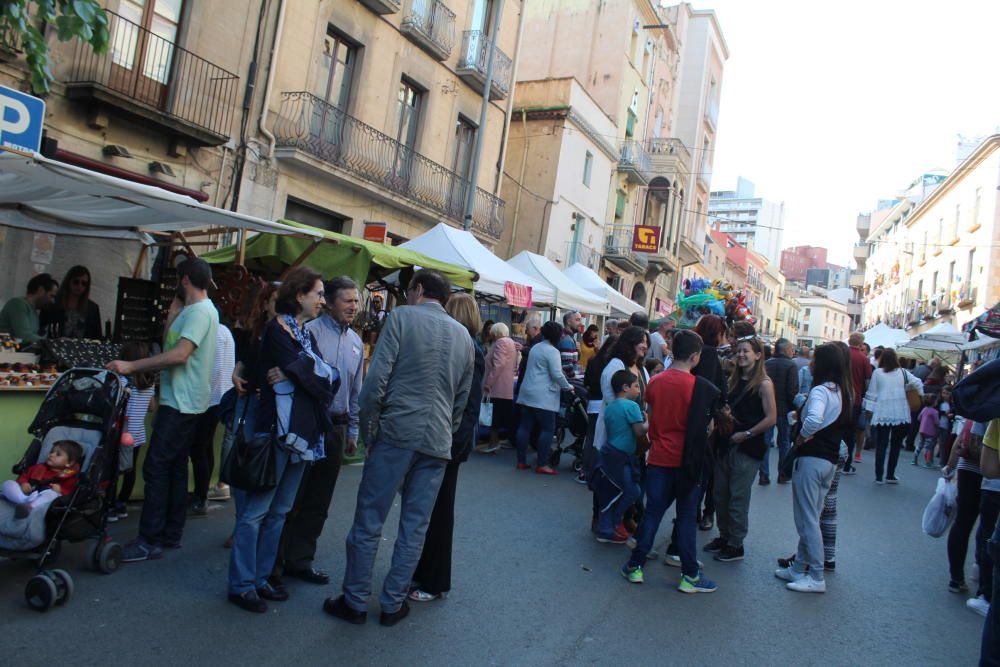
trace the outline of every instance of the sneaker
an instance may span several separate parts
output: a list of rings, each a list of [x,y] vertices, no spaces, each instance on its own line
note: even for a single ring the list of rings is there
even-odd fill
[[[124,519],[128,517],[127,505],[124,503],[116,503],[114,514],[115,512],[117,519]]]
[[[575,479],[577,483],[584,485],[588,484],[587,476],[584,471],[580,471]]]
[[[774,575],[777,578],[787,582],[794,582],[806,577],[805,573],[800,573],[789,567],[784,567],[775,570]]]
[[[727,546],[727,545],[724,539],[720,537],[717,537],[705,545],[704,544],[703,550],[710,553],[716,553],[720,551]]]
[[[231,491],[229,485],[221,484],[209,488],[207,495],[207,499],[213,501],[226,501],[231,499]]]
[[[966,603],[967,608],[984,617],[986,617],[990,608],[990,603],[981,595],[974,598],[968,599]]]
[[[968,591],[968,588],[965,582],[963,581],[950,580],[948,586],[948,590],[953,593],[963,593]]]
[[[110,523],[114,523],[118,521],[119,519],[118,515],[112,510],[108,515],[107,518],[107,522]]]
[[[515,469],[520,471],[523,470],[527,470],[531,469],[531,465],[524,463],[525,464],[519,463],[515,465]]]
[[[875,484],[880,485],[884,485],[885,483],[882,479],[876,478],[874,481]]]
[[[699,574],[696,578],[692,578],[686,575],[682,575],[681,580],[678,586],[678,591],[689,594],[706,593],[711,593],[717,591],[717,585],[703,574],[699,572]]]
[[[824,566],[823,568],[825,572],[834,572],[836,569],[836,565],[835,561],[824,561]]]
[[[759,474],[758,485],[763,486],[770,485],[771,481],[769,475],[762,473]]]
[[[858,463],[862,463],[862,456],[861,452],[857,452],[854,457],[854,462]]]
[[[713,515],[709,513],[706,513],[699,524],[698,529],[702,531],[709,531],[714,528],[714,524]]]
[[[665,565],[679,568],[682,567],[682,562],[680,556],[676,554],[667,553],[664,557],[663,561]],[[697,561],[699,569],[703,568],[703,563],[699,560]]]
[[[910,463],[911,465],[916,466],[918,463],[916,459],[914,459],[910,461]]]
[[[641,566],[630,567],[627,563],[620,569],[621,575],[631,583],[638,584],[642,584],[644,580],[643,572]]]
[[[195,500],[190,503],[188,510],[188,516],[195,517],[204,517],[208,514],[206,501]]]
[[[778,558],[777,562],[780,568],[784,569],[791,568],[796,558],[795,553],[787,558]]]
[[[899,483],[899,480],[894,476],[890,476],[886,478],[886,483],[890,484],[891,485],[895,485]]]
[[[790,582],[785,585],[787,589],[795,592],[810,593],[826,593],[825,581],[821,580],[817,580],[811,577],[804,577],[796,581]]]
[[[124,546],[121,562],[125,563],[159,559],[162,558],[163,552],[159,546],[148,544],[140,538],[133,541]]]
[[[854,475],[858,472],[855,468],[851,467],[852,468],[845,468],[842,472],[842,474],[850,476],[850,475]]]
[[[743,546],[735,548],[727,545],[714,556],[714,560],[721,562],[731,562],[745,559],[744,558],[744,550]]]
[[[599,543],[626,544],[629,538],[623,537],[616,533],[614,533],[610,535],[603,535],[599,534],[596,539]]]

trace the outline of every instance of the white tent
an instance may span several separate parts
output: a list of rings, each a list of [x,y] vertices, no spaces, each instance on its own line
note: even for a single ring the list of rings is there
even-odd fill
[[[894,329],[883,323],[879,323],[874,326],[863,333],[867,344],[873,348],[879,347],[894,348],[898,345],[906,342],[911,338],[903,329]]]
[[[477,292],[496,297],[506,298],[505,283],[531,287],[533,303],[551,305],[556,303],[555,292],[549,285],[526,274],[500,259],[479,242],[471,233],[452,227],[444,223],[439,223],[433,229],[401,245],[401,247],[414,250],[436,259],[467,268],[477,273],[479,277],[475,285]]]
[[[153,186],[140,184],[48,159],[40,155],[24,156],[0,151],[0,224],[34,231],[79,236],[138,240],[148,244],[154,242],[154,235],[209,228],[240,229],[274,233],[303,235],[304,231],[281,224],[204,205],[190,198]]]
[[[548,258],[527,251],[523,251],[506,262],[526,274],[549,285],[555,292],[556,304],[559,308],[597,315],[607,315],[609,311],[608,301],[578,286],[558,269]]]
[[[637,312],[646,312],[646,308],[634,302],[604,282],[599,275],[589,268],[579,263],[575,263],[563,271],[564,275],[576,284],[608,301],[612,314],[621,317],[628,317]]]
[[[897,352],[902,356],[926,360],[935,357],[939,357],[952,364],[957,363],[962,351],[968,342],[967,336],[948,323],[940,323],[929,330],[913,337],[913,339],[897,348]]]

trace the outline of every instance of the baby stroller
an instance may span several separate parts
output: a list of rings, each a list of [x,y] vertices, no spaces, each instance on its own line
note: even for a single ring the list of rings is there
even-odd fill
[[[73,440],[81,445],[84,454],[76,488],[71,494],[58,498],[43,512],[34,512],[25,519],[14,519],[14,505],[0,500],[0,555],[12,559],[29,559],[37,561],[36,574],[27,583],[25,597],[30,607],[45,612],[54,605],[63,606],[73,594],[73,582],[67,570],[47,568],[58,557],[62,539],[73,542],[94,539],[89,559],[98,571],[109,574],[119,568],[123,548],[107,536],[107,515],[112,505],[118,470],[120,439],[128,393],[118,375],[100,369],[73,368],[62,375],[50,389],[28,430],[34,437],[22,459],[12,470],[18,476],[30,466],[45,461],[54,443],[63,440]]]
[[[584,444],[588,429],[588,417],[586,409],[587,391],[581,381],[570,380],[572,391],[562,391],[560,407],[556,420],[556,439],[549,456],[550,467],[557,468],[563,454],[568,452],[574,454],[573,468],[574,472],[578,472],[582,469]],[[573,440],[567,445],[567,432],[573,436]]]

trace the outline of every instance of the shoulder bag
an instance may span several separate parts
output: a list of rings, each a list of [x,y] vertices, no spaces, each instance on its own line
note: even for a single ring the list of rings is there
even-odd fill
[[[274,489],[277,485],[275,462],[277,443],[274,429],[267,433],[255,433],[248,441],[244,427],[247,408],[250,402],[246,400],[236,428],[234,442],[220,468],[220,480],[238,489],[248,492],[262,492]]]
[[[900,369],[902,374],[901,376],[904,386],[904,390],[910,412],[913,413],[920,411],[922,406],[922,399],[920,394],[917,390],[910,387],[907,382],[907,371],[904,369]]]

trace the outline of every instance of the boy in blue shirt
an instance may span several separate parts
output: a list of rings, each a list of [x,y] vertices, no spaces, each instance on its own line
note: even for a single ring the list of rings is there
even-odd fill
[[[639,456],[642,452],[637,451],[637,439],[645,437],[648,425],[637,401],[640,390],[637,376],[626,370],[620,370],[612,376],[611,384],[616,399],[605,408],[604,420],[607,436],[606,445],[600,450],[600,464],[603,475],[597,541],[604,543],[621,544],[627,542],[629,536],[622,523],[625,512],[640,496],[639,477]]]

